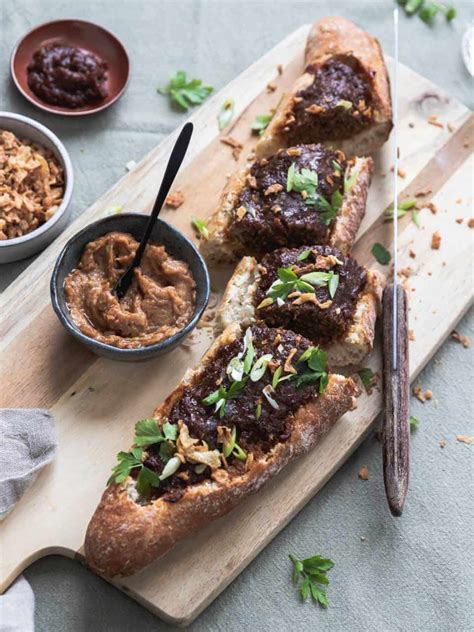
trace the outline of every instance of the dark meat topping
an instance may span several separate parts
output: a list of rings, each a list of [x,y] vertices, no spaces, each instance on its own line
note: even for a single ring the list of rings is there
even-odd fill
[[[301,145],[278,153],[267,160],[257,161],[252,165],[248,179],[248,184],[244,189],[236,206],[234,215],[229,229],[233,237],[245,245],[247,253],[259,255],[282,246],[294,247],[306,243],[327,243],[329,231],[315,206],[308,205],[300,192],[295,191],[287,192],[287,178],[288,170],[293,163],[299,171],[305,168],[317,173],[318,179],[317,192],[328,200],[335,191],[343,192],[343,176],[346,166],[345,158],[342,152],[329,150],[321,145]],[[334,166],[334,161],[341,165],[341,172],[337,171]],[[239,210],[243,207],[247,211],[242,217]]]
[[[33,58],[28,67],[28,87],[43,101],[53,105],[66,107],[72,109],[79,108],[98,101],[106,97],[108,93],[106,85],[107,75],[107,64],[91,52],[82,50],[78,48],[56,44],[52,44],[42,47],[34,53]]]
[[[243,350],[243,339],[239,339],[221,349],[199,383],[187,388],[170,412],[169,421],[176,424],[179,419],[185,420],[191,436],[206,441],[211,448],[217,447],[217,426],[224,425],[237,428],[237,440],[240,446],[246,449],[258,444],[260,448],[266,451],[276,442],[286,440],[292,431],[287,422],[292,413],[314,395],[315,385],[296,390],[294,382],[286,381],[279,384],[272,396],[278,405],[278,409],[273,408],[262,393],[262,389],[272,381],[272,371],[268,369],[260,380],[256,382],[249,380],[239,396],[227,402],[225,416],[221,419],[218,413],[214,413],[214,406],[203,406],[202,400],[221,385],[227,388],[231,383],[226,374],[226,368],[230,360]],[[253,326],[252,331],[256,358],[266,354],[272,354],[274,366],[283,365],[294,347],[298,350],[294,358],[293,365],[304,350],[310,346],[310,342],[292,332],[269,328],[262,324]],[[261,416],[256,420],[257,402],[261,402]]]
[[[312,84],[297,94],[293,110],[294,120],[288,122],[289,132],[293,142],[316,140],[345,139],[352,136],[360,131],[370,123],[372,117],[370,92],[368,82],[357,62],[354,61],[352,66],[335,58],[316,70],[310,67],[306,70],[314,75],[314,80]]]
[[[262,392],[263,388],[272,383],[273,372],[279,365],[283,367],[291,353],[291,363],[301,374],[302,367],[297,367],[297,361],[303,352],[311,345],[309,341],[292,332],[276,329],[270,329],[263,324],[252,326],[252,337],[255,350],[255,360],[265,354],[271,354],[273,358],[262,378],[255,382],[248,380],[244,388],[235,399],[228,400],[225,411],[225,415],[221,418],[213,405],[207,407],[201,401],[221,385],[227,388],[232,384],[226,372],[229,361],[242,351],[245,345],[242,337],[221,349],[198,383],[185,388],[181,397],[172,408],[168,417],[170,423],[177,424],[181,419],[187,425],[190,436],[207,442],[209,449],[222,448],[217,442],[217,426],[236,427],[238,445],[246,451],[268,451],[277,442],[286,441],[291,434],[291,415],[318,392],[318,383],[314,382],[298,389],[293,381],[283,381],[277,385],[271,396],[278,406],[277,410],[268,402]],[[180,500],[187,486],[199,483],[211,477],[211,469],[207,466],[203,472],[196,473],[196,465],[186,462],[175,474],[161,482],[159,486],[151,490],[151,499],[160,497],[169,502]],[[144,466],[160,474],[165,465],[160,456],[160,444],[146,447],[147,456]],[[238,471],[244,467],[244,463],[231,457],[227,459],[231,469]],[[260,417],[256,415],[257,404],[261,408]],[[282,376],[289,374],[283,371]]]
[[[287,298],[281,306],[275,303],[257,310],[258,315],[268,326],[288,328],[319,344],[325,344],[342,337],[347,330],[354,312],[357,300],[366,282],[366,271],[352,258],[344,255],[337,249],[325,246],[307,247],[296,249],[281,249],[266,255],[261,262],[261,278],[255,297],[255,306],[259,305],[267,296],[267,291],[277,278],[278,268],[292,267],[298,276],[318,270],[323,271],[332,270],[339,275],[339,284],[333,298],[331,299],[327,286],[315,288],[315,295],[319,303],[323,304],[331,300],[330,306],[323,309],[310,301],[297,305],[292,304],[297,298]],[[334,256],[343,263],[328,267],[329,262],[321,257]],[[309,250],[310,254],[302,261],[298,261],[298,256]]]

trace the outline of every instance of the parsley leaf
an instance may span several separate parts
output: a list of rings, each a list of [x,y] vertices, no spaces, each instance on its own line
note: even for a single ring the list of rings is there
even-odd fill
[[[339,283],[339,275],[331,271],[327,272],[317,271],[304,274],[299,278],[291,266],[287,268],[279,268],[277,272],[278,280],[274,281],[266,293],[271,300],[270,303],[262,304],[266,299],[261,303],[259,307],[263,307],[273,303],[274,300],[283,301],[293,292],[298,291],[305,293],[315,292],[314,288],[328,286],[328,290],[331,298],[333,299]]]
[[[257,115],[253,122],[251,124],[251,129],[254,133],[258,133],[261,137],[262,136],[269,124],[273,118],[274,114],[263,114]]]
[[[233,117],[234,113],[235,103],[234,99],[230,98],[225,100],[218,116],[218,122],[219,130],[221,131],[229,124]]]
[[[389,251],[387,251],[383,245],[377,242],[372,247],[371,251],[373,255],[379,264],[384,265],[388,265],[391,259],[391,255]]]
[[[319,381],[319,392],[323,393],[328,383],[328,375],[326,371],[327,359],[327,353],[317,346],[306,349],[300,357],[297,363],[298,365],[304,362],[308,365],[296,374],[293,374],[291,380],[295,382],[297,389]]]
[[[120,452],[117,454],[118,462],[112,470],[112,474],[107,483],[108,486],[112,483],[123,483],[130,475],[133,469],[140,468],[136,483],[138,492],[146,497],[150,492],[151,487],[158,487],[161,479],[157,473],[144,466],[142,462],[143,450],[138,447],[133,449],[130,453]]]
[[[213,92],[213,87],[202,85],[202,80],[195,79],[188,81],[185,71],[179,70],[170,80],[167,86],[157,89],[162,94],[169,94],[172,102],[178,104],[183,110],[187,111],[190,106],[199,105],[203,102],[208,95]]]
[[[370,394],[374,379],[375,375],[371,368],[367,367],[362,368],[357,372],[360,378],[367,393]]]
[[[297,261],[303,261],[307,259],[311,253],[311,250],[307,249],[300,253],[297,258]]]
[[[415,208],[416,206],[416,200],[411,199],[400,202],[399,205],[398,203],[396,217],[399,218],[405,216],[408,211],[411,210],[412,220],[418,228],[420,227],[418,220],[418,214]],[[395,216],[393,205],[385,211],[384,216],[384,221],[393,221]]]
[[[329,585],[329,580],[326,573],[334,567],[334,563],[329,559],[323,558],[320,556],[315,556],[302,560],[297,559],[292,555],[288,555],[293,565],[292,580],[295,585],[301,582],[298,588],[302,600],[306,601],[310,595],[314,602],[325,608],[329,605],[329,603],[325,590],[321,587]]]
[[[287,174],[287,192],[295,191],[301,193],[306,204],[310,206],[315,206],[325,224],[328,226],[337,214],[342,203],[342,195],[338,190],[334,191],[329,201],[317,192],[318,180],[318,176],[317,172],[304,168],[298,171],[294,162],[289,167]]]
[[[409,418],[409,422],[410,432],[416,431],[419,425],[419,420],[414,416],[410,416]]]

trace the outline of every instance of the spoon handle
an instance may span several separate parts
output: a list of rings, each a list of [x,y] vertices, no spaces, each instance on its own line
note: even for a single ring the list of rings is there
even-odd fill
[[[134,268],[140,265],[141,260],[152,231],[153,227],[181,165],[187,150],[193,131],[193,124],[189,122],[184,125],[180,133],[171,153],[159,191],[149,220],[143,237],[137,250],[131,267]]]

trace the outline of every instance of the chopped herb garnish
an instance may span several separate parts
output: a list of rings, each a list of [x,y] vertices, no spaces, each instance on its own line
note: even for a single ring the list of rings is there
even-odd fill
[[[339,275],[334,273],[332,270],[328,272],[317,271],[308,273],[298,277],[291,266],[287,268],[279,268],[277,272],[278,278],[270,287],[267,291],[267,296],[272,299],[272,302],[279,299],[283,301],[293,292],[298,291],[304,293],[314,292],[314,288],[328,286],[329,294],[333,299],[339,283]],[[258,306],[260,308],[272,303],[263,304],[266,299]]]
[[[409,422],[410,432],[416,431],[419,425],[419,420],[414,416],[410,416],[409,418]]]
[[[293,162],[288,169],[287,178],[287,192],[295,191],[301,194],[306,204],[310,206],[315,206],[325,224],[328,226],[337,214],[342,203],[342,194],[337,190],[332,194],[330,202],[317,192],[318,180],[318,176],[317,172],[304,168],[299,171]]]
[[[340,173],[342,172],[342,166],[337,161],[333,160],[332,161],[332,165],[335,170]]]
[[[219,417],[222,418],[225,416],[225,410],[228,401],[237,397],[243,389],[248,381],[248,377],[244,377],[242,380],[233,382],[228,389],[221,385],[218,389],[203,399],[201,403],[205,406],[209,406],[215,403],[215,408],[214,412],[219,412]]]
[[[288,556],[293,564],[292,582],[296,585],[298,584],[299,594],[304,602],[310,595],[315,603],[319,603],[322,607],[326,608],[329,604],[325,589],[321,586],[326,586],[330,583],[326,573],[333,568],[334,564],[330,559],[326,559],[319,556],[315,556],[306,559],[300,560],[291,555]]]
[[[305,250],[299,254],[297,258],[297,261],[303,261],[307,259],[311,253],[311,250]]]
[[[274,114],[263,114],[257,115],[253,122],[251,124],[251,129],[254,133],[258,133],[261,137],[262,136],[269,124],[273,118]]]
[[[167,86],[163,88],[158,88],[158,92],[162,94],[169,94],[171,101],[179,105],[183,110],[187,111],[190,106],[199,105],[205,100],[207,96],[213,92],[213,87],[202,85],[202,80],[195,79],[188,81],[186,75],[185,71],[180,70],[171,78]]]
[[[350,191],[352,189],[356,182],[358,178],[359,173],[356,169],[352,169],[352,175],[349,176],[349,170],[347,171],[346,176],[344,180],[344,192],[346,193]]]
[[[418,228],[419,226],[418,218],[418,214],[415,208],[416,204],[416,200],[410,199],[399,203],[397,207],[397,218],[401,218],[410,210],[412,210],[412,220]],[[395,215],[394,212],[393,206],[385,210],[384,217],[384,221],[393,221]]]
[[[446,20],[449,22],[456,17],[456,11],[454,7],[440,2],[424,2],[424,0],[396,0],[403,6],[406,13],[409,16],[416,14],[426,23],[431,24],[439,13],[444,13]]]
[[[258,401],[256,407],[255,416],[258,421],[261,416],[262,410],[262,406],[261,401]]]
[[[319,393],[323,393],[328,383],[328,375],[326,371],[327,359],[327,353],[318,346],[315,347],[309,347],[300,357],[297,364],[300,364],[306,361],[307,366],[302,370],[304,371],[292,375],[292,381],[294,380],[298,389],[302,387],[320,380]]]
[[[178,430],[176,425],[168,422],[164,422],[162,429],[159,428],[155,419],[150,418],[138,421],[135,427],[135,432],[134,445],[139,446],[147,446],[169,440],[172,441],[176,441]]]
[[[231,432],[231,436],[228,442],[224,443],[223,448],[223,454],[225,458],[229,458],[232,455],[240,460],[246,460],[247,456],[246,452],[237,444],[236,439],[236,435],[237,433],[235,425]]]
[[[140,494],[147,496],[151,487],[158,487],[160,482],[160,476],[142,464],[143,449],[136,447],[129,453],[123,452],[119,452],[117,456],[118,460],[118,464],[112,469],[112,474],[107,483],[108,485],[112,483],[123,483],[130,475],[133,469],[140,468],[137,479],[137,488]]]
[[[366,392],[370,394],[374,379],[375,375],[373,371],[368,366],[359,370],[358,374],[362,382]]]
[[[205,221],[198,218],[193,218],[192,223],[193,226],[204,239],[208,239],[209,237],[209,233]]]
[[[371,251],[377,262],[383,265],[388,265],[391,259],[391,255],[389,251],[385,249],[383,245],[377,242],[373,246]]]
[[[336,103],[336,107],[341,107],[347,110],[351,109],[353,107],[353,103],[352,102],[347,100],[341,99]]]
[[[232,119],[234,115],[235,103],[234,99],[230,98],[225,100],[220,112],[218,116],[218,126],[221,131],[229,124]]]

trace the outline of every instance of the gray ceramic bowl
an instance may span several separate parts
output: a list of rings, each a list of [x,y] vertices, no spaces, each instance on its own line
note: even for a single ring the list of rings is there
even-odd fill
[[[62,202],[54,215],[46,222],[35,230],[20,237],[0,241],[0,264],[16,261],[30,256],[42,250],[52,242],[65,227],[68,216],[68,208],[73,188],[73,174],[72,165],[67,151],[57,136],[46,127],[30,118],[10,112],[0,112],[0,128],[10,131],[17,136],[37,143],[52,151],[63,169],[65,177],[65,189]]]
[[[73,322],[65,299],[64,284],[65,277],[75,268],[86,244],[112,231],[128,232],[140,240],[149,219],[147,215],[129,213],[123,214],[107,217],[89,225],[70,239],[57,259],[53,272],[50,286],[52,305],[60,321],[69,332],[92,352],[110,359],[124,361],[137,361],[149,359],[171,350],[176,346],[194,329],[208,302],[210,290],[210,281],[206,265],[194,244],[175,228],[160,219],[156,221],[150,240],[163,245],[170,255],[187,263],[194,277],[197,287],[195,312],[189,323],[180,331],[156,344],[136,349],[122,349],[96,341],[82,333]]]

